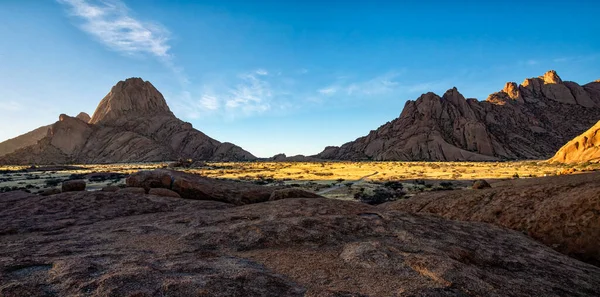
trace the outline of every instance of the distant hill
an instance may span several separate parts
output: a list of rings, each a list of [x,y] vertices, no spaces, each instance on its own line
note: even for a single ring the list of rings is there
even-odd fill
[[[364,136],[338,147],[327,147],[314,157],[325,159],[352,160],[410,160],[453,161],[477,161],[527,159],[547,159],[569,140],[580,134],[600,119],[600,82],[596,81],[582,86],[576,83],[562,80],[555,71],[549,71],[542,76],[527,79],[520,85],[509,81],[501,91],[491,94],[484,102],[473,99],[465,99],[456,88],[450,89],[441,97],[433,93],[425,93],[415,101],[408,101],[399,117]]]
[[[102,99],[92,117],[81,115],[74,117],[60,114],[59,121],[50,126],[46,136],[41,138],[37,143],[21,148],[0,158],[0,164],[105,163],[162,161],[183,158],[198,160],[225,161],[241,161],[257,159],[252,154],[231,143],[222,143],[193,128],[191,124],[180,120],[171,112],[163,96],[151,83],[138,78],[131,78],[116,84],[106,96]]]
[[[48,134],[48,129],[50,129],[51,125],[46,125],[48,126],[43,126],[31,131],[11,139],[5,140],[7,141],[0,142],[0,156],[2,156],[15,151],[18,149],[33,145],[43,138]]]

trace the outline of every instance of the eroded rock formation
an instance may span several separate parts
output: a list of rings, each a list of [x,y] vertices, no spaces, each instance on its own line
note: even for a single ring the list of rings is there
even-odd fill
[[[138,78],[131,78],[117,83],[100,103],[91,118],[83,113],[74,118],[62,114],[57,122],[51,126],[47,135],[37,143],[20,149],[0,158],[0,164],[27,164],[144,162],[174,160],[181,158],[199,160],[226,161],[235,161],[254,160],[255,156],[235,145],[227,142],[222,143],[193,128],[191,124],[181,121],[173,115],[162,95],[151,83]]]
[[[407,160],[476,161],[518,159],[546,159],[556,152],[566,142],[587,129],[600,118],[600,83],[594,82],[581,86],[576,83],[563,81],[555,71],[550,71],[540,77],[526,79],[520,86],[513,82],[507,83],[502,91],[492,94],[484,101],[464,98],[456,88],[450,89],[441,97],[433,93],[424,94],[415,101],[408,101],[399,118],[385,124],[365,136],[338,147],[328,147],[315,157],[326,159],[359,160]]]

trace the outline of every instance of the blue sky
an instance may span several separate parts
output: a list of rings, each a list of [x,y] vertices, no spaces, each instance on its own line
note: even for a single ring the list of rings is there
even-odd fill
[[[596,21],[599,1],[572,1],[567,4],[557,1],[484,1],[286,1],[80,0],[1,0],[0,6],[0,141],[56,121],[60,113],[75,115],[82,110],[92,114],[98,103],[117,81],[134,76],[151,81],[163,94],[176,115],[217,140],[233,142],[262,158],[282,152],[289,155],[318,153],[327,145],[339,145],[363,135],[398,116],[407,100],[416,99],[421,93],[432,91],[439,94],[455,85],[463,95],[484,100],[488,94],[501,89],[506,81],[522,82],[524,78],[537,76],[554,68],[563,79],[586,83],[600,78],[600,22]]]

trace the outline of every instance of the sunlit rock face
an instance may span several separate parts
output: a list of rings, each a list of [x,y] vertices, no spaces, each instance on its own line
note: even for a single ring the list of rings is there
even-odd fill
[[[585,132],[571,140],[560,149],[548,162],[569,163],[578,163],[593,162],[597,163],[600,162],[600,121]]]
[[[593,125],[600,117],[600,83],[594,82],[581,86],[573,82],[563,81],[555,71],[549,71],[540,77],[525,79],[521,85],[509,81],[501,91],[492,94],[484,101],[464,98],[456,88],[450,89],[441,97],[433,93],[424,94],[415,101],[408,101],[399,117],[362,137],[338,147],[328,147],[315,157],[327,159],[362,160],[414,160],[475,161],[521,159],[546,159],[553,155],[561,146]]]
[[[191,124],[182,121],[173,115],[161,93],[151,83],[138,78],[130,78],[115,85],[99,104],[91,118],[83,112],[76,117],[70,117],[64,114],[60,115],[59,121],[50,126],[49,132],[36,143],[19,149],[0,158],[0,163],[6,164],[95,163],[146,162],[174,160],[181,158],[199,160],[232,161],[255,160],[254,156],[236,145],[229,143],[222,143],[193,128]]]

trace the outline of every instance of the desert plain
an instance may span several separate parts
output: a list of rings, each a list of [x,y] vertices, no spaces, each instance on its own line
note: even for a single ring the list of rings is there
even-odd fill
[[[209,178],[223,179],[269,186],[281,185],[299,187],[329,198],[344,199],[354,199],[355,194],[365,189],[369,192],[392,182],[401,184],[404,199],[421,192],[460,189],[469,189],[475,180],[485,180],[492,184],[500,185],[508,180],[574,174],[600,170],[600,163],[561,164],[544,161],[527,160],[523,161],[489,162],[429,162],[407,161],[353,162],[343,161],[303,162],[201,162],[199,167],[178,166],[176,162],[133,163],[121,164],[80,164],[53,166],[0,166],[0,192],[19,190],[34,193],[41,193],[46,190],[55,188],[59,189],[63,181],[75,179],[85,179],[89,191],[99,190],[107,186],[116,186],[125,187],[125,179],[129,174],[142,170],[168,168]]]

